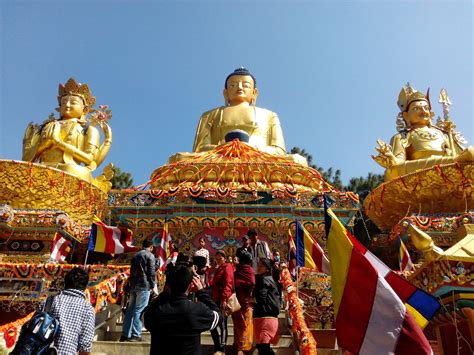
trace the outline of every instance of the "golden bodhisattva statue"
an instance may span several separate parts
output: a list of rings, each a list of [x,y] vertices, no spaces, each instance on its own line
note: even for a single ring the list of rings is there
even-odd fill
[[[426,95],[413,89],[409,84],[401,90],[398,100],[400,111],[397,120],[398,129],[399,133],[392,137],[389,145],[380,140],[377,141],[378,145],[377,150],[379,154],[371,157],[378,163],[386,168],[385,177],[386,181],[426,168],[432,167],[439,164],[448,164],[458,161],[474,161],[474,148],[471,146],[466,149],[461,145],[466,142],[459,133],[454,131],[455,126],[448,116],[450,102],[445,90],[440,93],[440,100],[444,109],[444,119],[438,118],[436,125],[431,124],[434,114],[431,110],[429,91]]]
[[[226,105],[203,113],[200,119],[194,142],[193,153],[178,153],[169,158],[171,163],[198,156],[202,153],[213,149],[226,142],[226,136],[232,132],[243,132],[249,139],[245,142],[260,151],[276,155],[287,157],[289,161],[307,165],[306,159],[299,155],[287,154],[282,130],[278,116],[273,112],[256,106],[256,100],[259,93],[256,84],[256,79],[247,69],[240,67],[227,76],[223,93]]]
[[[37,162],[63,170],[87,181],[92,181],[91,174],[104,160],[110,149],[112,141],[112,132],[106,120],[112,116],[106,106],[101,106],[99,112],[93,109],[96,99],[91,94],[88,85],[78,83],[72,78],[64,85],[60,83],[58,99],[60,118],[55,119],[53,114],[41,125],[30,123],[25,133],[23,144],[23,160]],[[104,142],[100,145],[100,134],[97,125],[104,131]]]

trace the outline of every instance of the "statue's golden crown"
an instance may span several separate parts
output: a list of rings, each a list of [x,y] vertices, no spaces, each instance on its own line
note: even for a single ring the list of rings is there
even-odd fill
[[[58,95],[58,100],[61,104],[61,98],[66,95],[73,95],[81,97],[84,101],[84,102],[87,107],[91,107],[96,103],[96,98],[92,96],[89,88],[87,84],[83,84],[76,82],[74,78],[70,78],[66,84],[59,84]]]
[[[416,90],[408,82],[407,85],[401,89],[398,99],[397,104],[401,112],[407,111],[410,104],[415,101],[427,101],[431,108],[429,97],[429,88],[426,95]]]

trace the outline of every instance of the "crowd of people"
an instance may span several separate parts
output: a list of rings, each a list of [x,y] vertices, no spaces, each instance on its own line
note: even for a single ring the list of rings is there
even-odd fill
[[[191,257],[179,252],[174,261],[169,259],[166,266],[166,281],[163,291],[150,302],[144,313],[145,328],[151,333],[151,354],[200,354],[200,333],[210,331],[214,346],[214,354],[226,354],[228,331],[228,318],[231,317],[234,325],[234,349],[240,355],[251,351],[256,347],[260,354],[274,354],[271,345],[278,343],[278,318],[281,300],[281,291],[277,277],[279,261],[279,255],[277,251],[272,254],[266,242],[259,239],[257,231],[249,230],[242,240],[242,246],[236,250],[235,255],[226,255],[225,250],[217,250],[211,258],[204,238],[199,238],[199,247]],[[132,333],[124,334],[124,341],[135,341],[137,335]],[[240,306],[235,309],[235,298]]]
[[[226,255],[225,250],[219,250],[211,257],[204,238],[199,238],[199,246],[191,257],[180,253],[176,244],[170,242],[170,255],[165,266],[166,281],[162,292],[158,294],[157,275],[160,265],[156,265],[152,242],[145,240],[140,251],[135,254],[131,262],[130,275],[126,289],[128,303],[124,317],[120,342],[142,342],[142,318],[146,329],[151,333],[151,345],[150,354],[201,354],[200,334],[209,330],[214,344],[214,354],[225,354],[228,334],[228,318],[232,317],[234,328],[234,349],[240,355],[250,352],[256,347],[260,354],[274,354],[270,344],[278,343],[278,317],[281,301],[281,290],[278,278],[280,261],[278,250],[271,253],[267,243],[259,239],[257,231],[251,229],[242,239],[242,246],[237,249],[235,255]],[[65,277],[65,289],[53,299],[50,313],[60,320],[60,330],[53,343],[59,354],[78,354],[85,355],[91,352],[94,333],[95,315],[92,307],[87,301],[84,292],[88,283],[88,274],[83,268],[74,268]]]

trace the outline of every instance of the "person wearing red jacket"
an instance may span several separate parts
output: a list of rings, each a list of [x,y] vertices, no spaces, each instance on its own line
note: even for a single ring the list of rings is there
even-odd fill
[[[237,351],[237,355],[242,355],[252,349],[253,337],[253,322],[252,295],[255,285],[255,276],[252,264],[252,254],[244,249],[238,252],[236,255],[240,262],[236,265],[236,270],[234,274],[235,290],[237,298],[241,306],[240,310],[232,314],[232,316],[234,327],[234,346]]]
[[[234,274],[233,265],[226,262],[226,253],[222,250],[218,250],[215,257],[217,268],[215,272],[212,284],[212,300],[223,310],[225,310],[227,305],[227,301],[233,292],[234,284]],[[220,354],[225,353],[225,348],[227,340],[227,316],[224,316],[223,322],[218,326],[219,330],[216,328],[211,331],[211,335],[214,343],[214,354]]]

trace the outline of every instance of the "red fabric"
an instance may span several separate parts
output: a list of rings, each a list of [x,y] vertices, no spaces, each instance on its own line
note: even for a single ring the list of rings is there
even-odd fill
[[[336,322],[336,331],[338,342],[343,348],[355,353],[359,353],[362,344],[364,340],[367,328],[371,314],[377,287],[378,273],[365,256],[364,256],[355,248],[353,248],[349,267],[343,294],[337,315]]]
[[[236,266],[236,270],[234,274],[234,278],[235,290],[237,298],[240,304],[243,309],[250,307],[250,301],[255,284],[255,276],[254,271],[252,265],[243,265],[239,264]]]
[[[406,312],[405,318],[395,351],[395,353],[400,355],[404,354],[423,355],[427,355],[432,354],[432,350],[430,345],[423,332],[409,312]]]
[[[13,347],[17,338],[17,328],[14,326],[12,326],[4,332],[4,336],[5,342],[7,349]]]
[[[214,276],[213,281],[212,297],[215,302],[219,304],[227,300],[233,293],[234,279],[233,264],[225,263],[217,268]]]
[[[417,289],[416,287],[409,282],[398,275],[391,271],[385,278],[385,279],[395,292],[404,304],[409,298],[409,297],[413,295]]]

